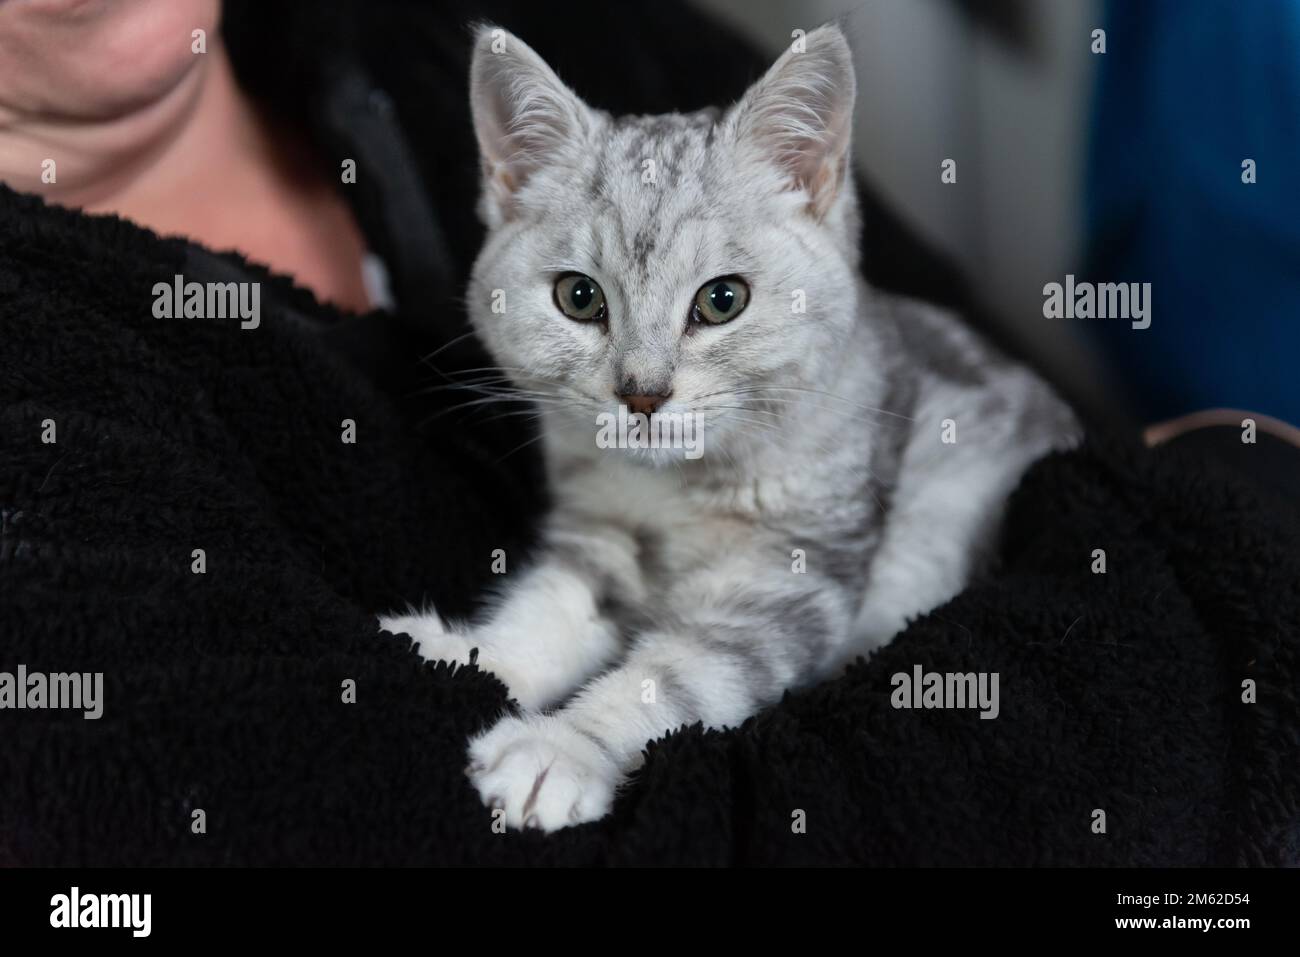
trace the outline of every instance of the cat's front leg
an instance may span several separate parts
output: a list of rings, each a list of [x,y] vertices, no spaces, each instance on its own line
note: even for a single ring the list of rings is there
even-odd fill
[[[594,680],[563,708],[551,715],[506,718],[471,742],[469,776],[487,806],[503,810],[507,825],[551,830],[600,818],[609,811],[619,784],[640,763],[645,743],[684,725],[702,722],[709,727],[734,726],[778,699],[785,689],[815,678],[848,635],[849,607],[831,592],[774,594],[733,591],[725,602],[704,606],[674,628],[642,635],[624,664]]]
[[[604,611],[611,600],[626,600],[640,587],[635,544],[625,532],[595,528],[552,528],[538,559],[513,582],[481,622],[444,624],[435,612],[380,618],[381,629],[412,636],[417,651],[426,659],[468,663],[475,652],[478,666],[500,677],[512,695],[525,709],[540,709],[556,703],[610,663],[621,648],[618,627]]]
[[[604,817],[612,804],[615,791],[624,774],[624,757],[611,751],[600,739],[569,721],[562,714],[531,714],[505,718],[470,742],[468,773],[486,807],[503,812],[506,825],[516,828],[540,828],[548,831]]]

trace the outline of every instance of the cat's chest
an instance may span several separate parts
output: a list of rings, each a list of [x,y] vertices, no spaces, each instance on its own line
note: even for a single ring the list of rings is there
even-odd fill
[[[556,511],[581,513],[585,520],[629,531],[647,552],[642,563],[647,569],[664,568],[687,570],[716,562],[720,557],[750,551],[775,541],[784,542],[797,535],[815,534],[821,519],[828,517],[829,503],[823,502],[795,477],[771,477],[743,482],[710,481],[706,476],[693,480],[674,469],[623,468],[605,463],[557,470],[551,475]]]

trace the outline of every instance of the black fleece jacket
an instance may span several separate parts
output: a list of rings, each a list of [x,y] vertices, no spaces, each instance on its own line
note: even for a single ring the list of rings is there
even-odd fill
[[[356,157],[359,183],[350,196],[371,245],[392,267],[397,313],[341,316],[280,275],[111,218],[85,217],[0,188],[0,671],[103,672],[103,717],[86,721],[79,712],[0,709],[0,864],[845,863],[1296,863],[1300,858],[1300,720],[1297,716],[1300,554],[1295,533],[1250,485],[1167,452],[1103,441],[1037,465],[1012,501],[997,573],[915,624],[879,655],[725,733],[686,729],[658,743],[610,819],[553,835],[498,834],[463,776],[465,738],[509,706],[502,685],[484,672],[422,663],[400,640],[376,634],[373,612],[427,599],[451,616],[469,613],[489,583],[492,548],[524,556],[543,498],[537,463],[513,419],[465,426],[424,357],[465,330],[456,299],[481,233],[472,216],[476,168],[465,99],[468,41],[459,21],[485,16],[521,33],[600,106],[625,112],[688,108],[735,97],[763,65],[740,44],[682,7],[600,4],[557,18],[549,5],[275,4],[230,2],[225,29],[241,81],[284,121],[301,123],[330,171]],[[153,318],[153,285],[179,273],[197,281],[253,277],[262,283],[262,323]],[[961,290],[868,198],[867,270],[882,285],[960,304]],[[1000,673],[1001,715],[893,709],[891,676],[914,669]],[[443,372],[482,361],[469,341],[436,357]],[[1090,571],[1092,549],[1107,549],[1108,573]],[[339,441],[344,419],[355,422],[356,443]],[[1256,682],[1255,703],[1241,701],[1244,680]],[[1094,832],[1095,809],[1106,810],[1106,834]]]

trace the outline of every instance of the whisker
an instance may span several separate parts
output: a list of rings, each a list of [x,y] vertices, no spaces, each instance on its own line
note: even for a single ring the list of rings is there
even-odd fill
[[[791,392],[803,395],[822,396],[833,399],[859,410],[890,416],[911,422],[915,421],[912,417],[886,409],[864,405],[830,392],[800,387],[782,386],[753,386],[741,388],[721,390],[694,396],[690,401],[695,401],[717,397],[731,397],[758,396],[757,401],[790,404],[807,404],[803,400],[794,397],[771,395],[776,392]],[[845,411],[821,404],[815,404],[811,407],[838,414],[849,414]]]
[[[429,364],[429,361],[447,349],[473,336],[475,331],[471,328],[469,331],[450,340],[426,356],[421,357],[421,363]]]

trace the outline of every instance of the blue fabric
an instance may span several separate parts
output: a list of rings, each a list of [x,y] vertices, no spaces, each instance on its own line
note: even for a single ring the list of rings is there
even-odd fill
[[[1300,0],[1110,0],[1106,16],[1107,52],[1098,56],[1099,77],[1086,183],[1088,274],[1095,281],[1152,282],[1152,326],[1136,331],[1120,320],[1095,320],[1089,324],[1138,412],[1149,417],[1165,417],[1213,406],[1237,407],[1300,422]],[[1257,163],[1255,185],[1242,183],[1242,162],[1249,157]]]

